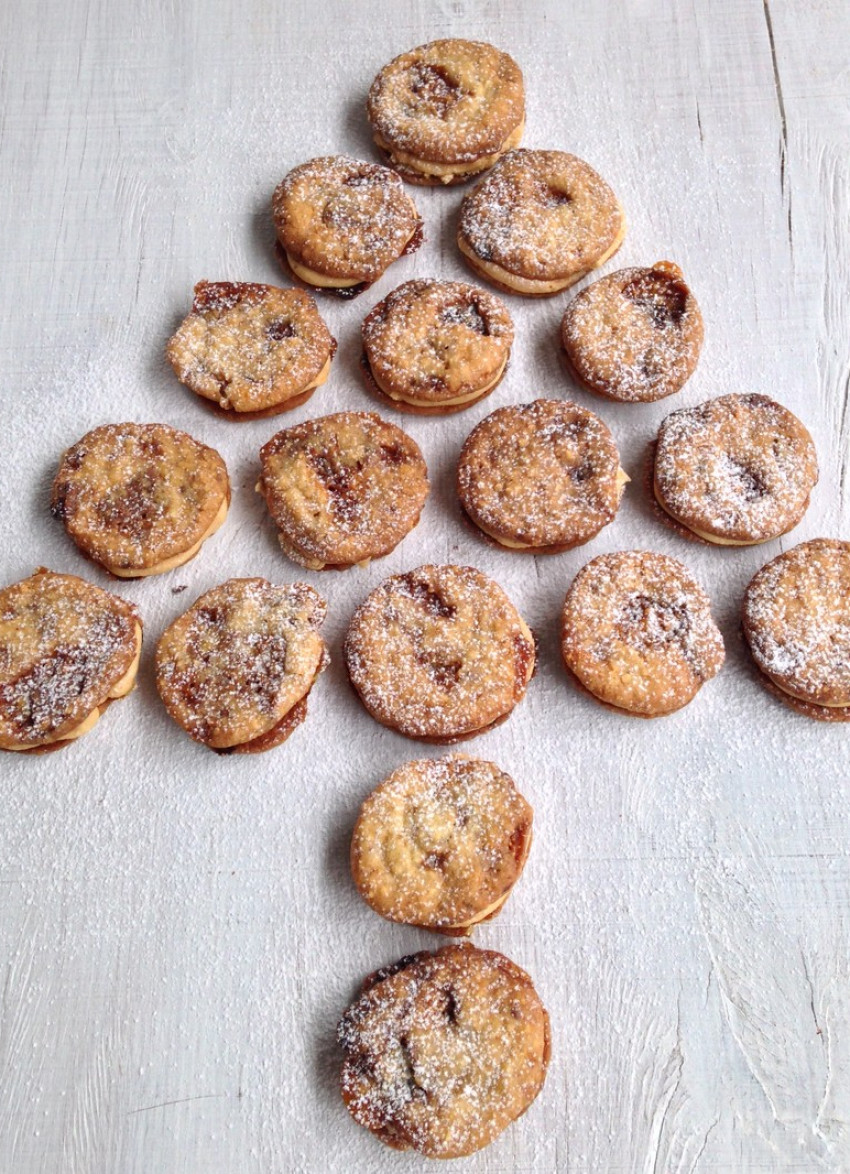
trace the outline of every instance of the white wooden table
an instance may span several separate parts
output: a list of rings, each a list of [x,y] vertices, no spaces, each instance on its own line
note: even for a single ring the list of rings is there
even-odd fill
[[[226,527],[186,569],[117,588],[142,608],[147,637],[138,690],[78,746],[43,758],[5,756],[0,765],[0,1172],[12,1174],[271,1174],[423,1170],[425,1160],[388,1151],[349,1120],[338,1095],[334,1023],[367,971],[436,939],[380,921],[354,894],[347,870],[347,841],[359,801],[388,771],[423,749],[375,725],[346,686],[339,645],[353,607],[387,574],[428,561],[471,561],[499,579],[541,637],[541,669],[509,723],[469,747],[507,768],[536,808],[536,839],[526,873],[501,917],[476,935],[529,969],[553,1017],[554,1059],[540,1100],[494,1146],[455,1167],[464,1171],[845,1171],[850,1169],[850,728],[808,722],[780,706],[755,683],[737,626],[741,594],[753,571],[782,547],[819,535],[850,537],[850,251],[850,10],[839,0],[602,3],[598,0],[299,2],[292,0],[37,0],[0,6],[0,367],[4,413],[0,483],[0,560],[4,584],[45,565],[110,583],[78,555],[46,507],[57,456],[89,428],[112,419],[165,420],[218,447],[231,467],[235,501]],[[612,268],[669,258],[680,262],[702,305],[708,331],[700,368],[677,401],[634,407],[598,402],[568,381],[559,356],[556,331],[566,298],[511,304],[519,334],[509,375],[490,401],[449,419],[398,418],[423,447],[435,485],[420,526],[390,557],[364,571],[306,577],[327,595],[333,665],[315,690],[308,722],[283,748],[256,758],[221,759],[189,741],[167,718],[152,687],[152,652],[160,630],[202,591],[232,575],[304,578],[281,554],[254,487],[258,447],[280,426],[331,410],[373,406],[358,374],[359,324],[370,305],[411,275],[467,277],[452,242],[460,191],[415,191],[429,241],[358,301],[320,303],[341,348],[329,383],[290,418],[234,425],[214,419],[175,382],[162,351],[199,278],[279,281],[268,211],[270,192],[287,169],[317,153],[372,154],[362,103],[373,73],[394,54],[441,34],[487,39],[511,51],[526,71],[529,145],[562,147],[588,159],[610,182],[626,207],[630,233]],[[640,546],[680,556],[709,590],[728,645],[725,669],[682,713],[653,723],[617,718],[574,692],[558,661],[556,618],[569,580],[592,554]],[[805,419],[818,445],[822,473],[808,515],[789,541],[747,551],[690,546],[653,520],[639,483],[645,446],[671,407],[742,389],[770,392]],[[493,406],[543,395],[575,397],[608,420],[633,480],[619,518],[586,549],[537,560],[491,550],[462,526],[451,487],[460,440]]]

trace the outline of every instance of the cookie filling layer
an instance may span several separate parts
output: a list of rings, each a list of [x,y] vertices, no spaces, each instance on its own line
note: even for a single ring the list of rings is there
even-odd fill
[[[166,572],[182,565],[190,560],[197,554],[204,542],[216,532],[224,524],[229,508],[229,499],[224,497],[216,515],[208,529],[197,542],[185,551],[165,559],[151,567],[138,569],[110,566],[106,567],[112,574],[119,578],[139,578],[151,576]]]
[[[447,184],[459,176],[472,176],[488,169],[494,165],[504,153],[518,146],[524,133],[525,123],[524,118],[520,123],[503,142],[497,152],[480,157],[476,160],[453,164],[434,162],[421,159],[412,154],[396,149],[378,134],[373,137],[376,145],[388,154],[391,162],[427,177],[438,179]]]
[[[392,390],[379,378],[369,363],[369,369],[373,379],[378,387],[388,398],[418,407],[448,407],[472,402],[482,397],[496,386],[503,375],[507,362],[507,356],[500,366],[494,378],[482,387],[463,395],[445,399],[427,399],[404,395]]]
[[[139,624],[135,624],[136,651],[133,661],[127,671],[112,688],[108,694],[105,702],[95,708],[73,729],[56,737],[47,738],[37,744],[39,746],[46,746],[56,742],[74,741],[90,731],[97,723],[108,702],[126,696],[132,689],[135,683],[140,660],[142,641],[142,630]],[[37,747],[26,747],[31,750]]]
[[[742,547],[765,544],[782,535],[773,535],[760,539],[748,539],[740,540],[721,537],[699,529],[691,525],[672,512],[661,498],[656,483],[653,483],[653,492],[657,502],[667,515],[691,532],[704,540],[714,545]]]
[[[284,250],[287,262],[293,273],[304,282],[315,287],[334,289],[349,289],[371,279],[362,277],[350,278],[337,278],[322,274],[297,261],[288,250]],[[406,240],[404,248],[399,252],[399,256],[403,255],[405,250],[420,230],[418,222],[417,225]]]
[[[595,269],[600,267],[616,253],[625,238],[626,230],[626,222],[623,216],[619,231],[614,241],[602,256],[590,266],[565,278],[548,281],[520,277],[491,261],[484,261],[475,253],[459,233],[456,241],[460,250],[469,260],[473,267],[483,275],[504,286],[519,293],[534,294],[547,294],[556,293],[573,285]]]

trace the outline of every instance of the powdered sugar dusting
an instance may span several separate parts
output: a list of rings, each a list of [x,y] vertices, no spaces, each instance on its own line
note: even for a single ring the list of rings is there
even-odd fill
[[[362,895],[377,912],[392,920],[434,928],[464,926],[505,895],[523,867],[530,839],[532,812],[510,778],[492,763],[468,758],[423,759],[403,765],[373,791],[363,804],[352,838],[352,872]]]

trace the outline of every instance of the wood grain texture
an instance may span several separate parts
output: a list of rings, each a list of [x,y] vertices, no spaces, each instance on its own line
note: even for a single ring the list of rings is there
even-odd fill
[[[346,686],[340,641],[355,605],[387,574],[429,561],[471,562],[499,579],[541,639],[541,670],[512,720],[469,748],[508,769],[535,807],[535,841],[526,873],[503,913],[476,936],[529,969],[553,1018],[553,1062],[543,1094],[520,1123],[457,1170],[585,1173],[850,1170],[850,756],[847,728],[809,723],[781,707],[756,684],[737,627],[741,593],[756,567],[781,548],[818,534],[850,537],[850,245],[850,12],[837,0],[598,3],[593,0],[290,2],[203,0],[42,0],[0,6],[0,365],[5,413],[0,498],[3,583],[44,565],[101,580],[47,514],[48,487],[59,453],[89,428],[112,419],[165,420],[220,448],[235,485],[231,517],[196,561],[166,577],[117,587],[143,610],[147,637],[138,690],[77,747],[43,758],[3,757],[0,846],[0,1170],[24,1174],[285,1174],[424,1170],[425,1161],[387,1151],[349,1120],[338,1094],[334,1024],[364,975],[400,954],[437,944],[429,935],[382,922],[355,895],[347,872],[347,841],[360,800],[377,781],[421,749],[374,725]],[[822,477],[805,520],[790,538],[763,548],[721,551],[689,545],[658,525],[640,491],[642,454],[671,403],[635,407],[595,401],[565,374],[556,338],[566,296],[534,304],[510,299],[518,336],[508,376],[486,403],[448,419],[399,418],[424,450],[434,487],[419,527],[391,556],[364,571],[310,576],[285,561],[254,489],[259,447],[281,423],[227,424],[204,412],[167,370],[162,351],[199,278],[278,281],[268,209],[271,190],[290,166],[333,150],[373,157],[362,102],[373,73],[394,54],[441,34],[485,38],[511,51],[526,72],[529,146],[556,146],[586,157],[610,182],[626,208],[630,232],[613,268],[670,258],[681,264],[701,303],[708,335],[700,366],[678,403],[741,390],[768,391],[805,419],[818,447]],[[256,759],[219,759],[179,734],[159,704],[152,683],[152,648],[161,629],[216,581],[242,574],[311,581],[328,599],[332,664],[312,695],[308,722],[283,748]],[[657,722],[633,722],[602,710],[570,688],[558,661],[556,619],[569,580],[592,554],[638,545],[682,557],[709,591],[727,643],[727,666],[684,712]],[[493,407],[542,395],[571,396],[606,418],[633,481],[618,519],[587,548],[534,560],[492,550],[464,527],[451,487],[461,439]],[[290,419],[372,404],[358,374],[359,321],[395,284],[412,276],[468,277],[452,241],[461,191],[414,190],[429,240],[357,302],[321,304],[341,348],[328,384]]]

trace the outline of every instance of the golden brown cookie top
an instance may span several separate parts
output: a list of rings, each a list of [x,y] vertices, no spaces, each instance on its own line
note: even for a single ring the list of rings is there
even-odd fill
[[[487,915],[509,892],[523,869],[531,839],[532,811],[510,777],[491,762],[463,757],[410,761],[391,774],[364,801],[354,829],[351,846],[351,873],[362,896],[377,913],[391,920],[438,930],[467,926]]]
[[[743,629],[758,667],[786,693],[814,706],[850,707],[850,542],[815,538],[778,556],[758,571],[747,588],[743,604]]]
[[[126,577],[145,573],[167,561],[177,559],[202,541],[230,500],[230,486],[226,467],[219,453],[187,434],[163,424],[107,424],[89,432],[63,454],[52,486],[51,509],[83,552],[115,573]]]
[[[192,310],[168,343],[166,354],[179,380],[197,394],[233,414],[261,412],[284,405],[317,381],[336,350],[336,344],[320,315],[314,299],[304,291],[251,283],[201,281],[196,285]]]
[[[497,152],[509,135],[522,123],[524,115],[524,90],[522,74],[512,57],[489,44],[459,39],[442,39],[425,44],[398,56],[378,73],[368,93],[367,116],[382,144],[403,151],[419,159],[441,163],[464,163]]]
[[[502,300],[476,286],[461,282],[417,279],[402,284],[374,307],[363,322],[362,333],[364,350],[375,381],[387,395],[435,405],[473,394],[498,379],[508,359],[515,332],[510,315]]]
[[[703,339],[703,323],[699,307],[677,266],[665,261],[648,268],[630,268],[611,273],[588,286],[567,306],[562,323],[562,341],[568,357],[579,378],[594,392],[622,402],[649,402],[679,392],[696,367]]]
[[[619,456],[612,434],[597,415],[569,401],[539,400],[497,409],[476,426],[463,444],[457,475],[457,489],[463,507],[474,523],[497,540],[536,550],[554,547],[565,549],[588,541],[616,516],[621,494]]]
[[[21,750],[64,739],[108,698],[113,688],[128,674],[138,656],[142,622],[134,605],[78,577],[40,569],[30,577],[0,590],[0,749]]]
[[[344,412],[308,421],[277,433],[260,451],[262,470],[258,486],[280,531],[281,546],[288,555],[305,567],[346,566],[386,554],[416,525],[429,488],[426,466],[419,447],[404,431],[371,412]]]
[[[480,261],[490,262],[519,277],[542,281],[569,278],[593,268],[613,247],[623,231],[623,214],[610,186],[583,160],[561,151],[519,149],[508,152],[465,197],[461,206],[459,237]]]
[[[528,974],[502,954],[454,944],[435,952],[412,955],[370,977],[360,998],[349,1007],[339,1024],[338,1037],[345,1055],[341,1078],[342,1096],[353,1118],[395,1149],[413,1149],[428,1157],[449,1158],[470,1154],[486,1146],[527,1110],[543,1086],[550,1054],[550,1021]]]
[[[421,223],[417,210],[398,176],[390,168],[344,156],[330,156],[313,159],[293,169],[281,182],[274,193],[272,207],[278,239],[285,252],[314,272],[331,278],[367,282],[375,281],[388,266],[405,252]]]
[[[788,410],[763,394],[727,395],[671,414],[661,424],[656,448],[654,478],[656,497],[668,512],[691,529],[732,542],[759,542],[782,535],[799,521],[808,505],[809,495],[818,478],[817,457],[812,439],[802,423]]]
[[[446,741],[479,733],[507,715],[524,695],[536,663],[533,637],[503,590],[480,571],[472,567],[427,565],[389,578],[370,594],[353,617],[344,646],[349,677],[373,718],[415,739]]]
[[[325,647],[318,630],[326,614],[326,603],[310,585],[298,583],[276,586],[261,578],[230,580],[204,594],[162,634],[156,650],[156,683],[169,714],[192,738],[218,750],[249,742],[275,728],[293,707],[306,696],[325,662]]]
[[[600,700],[618,708],[648,716],[671,713],[689,702],[705,682],[717,674],[724,660],[723,640],[711,614],[709,598],[680,561],[664,555],[643,550],[600,555],[580,570],[567,594],[562,615],[562,652],[566,664],[585,688]]]

